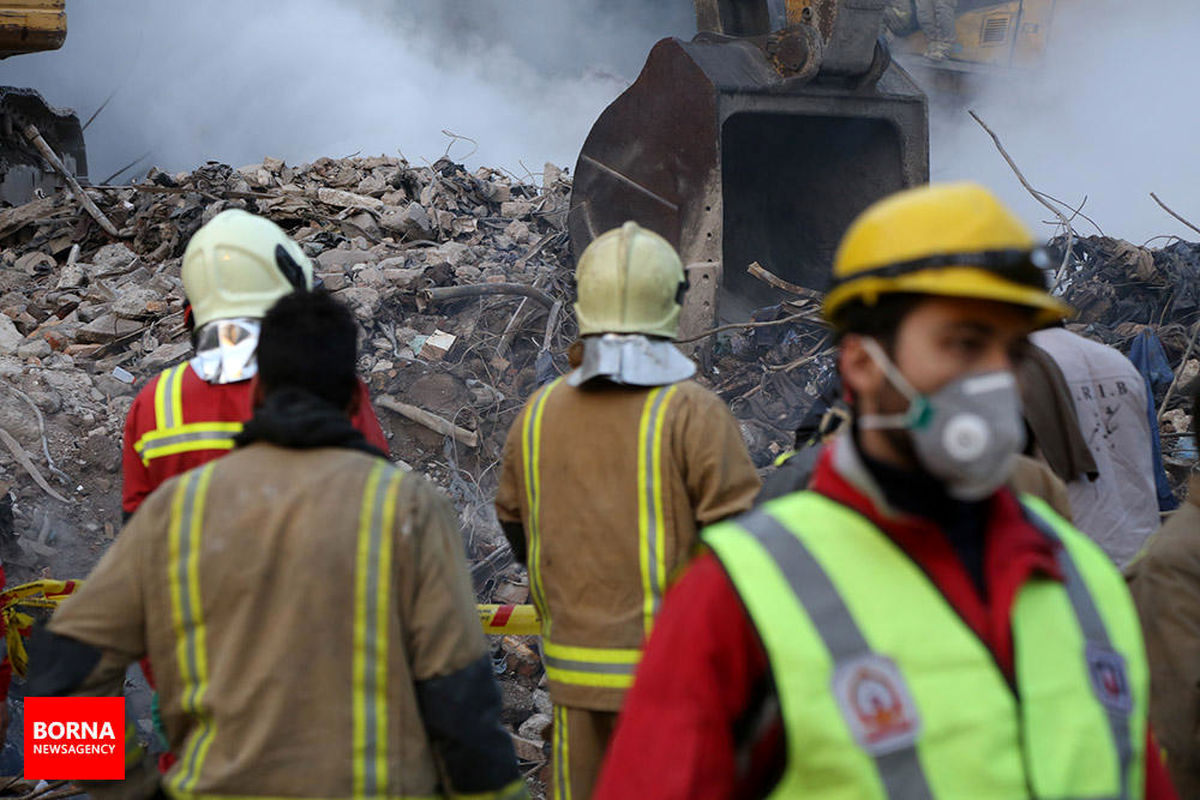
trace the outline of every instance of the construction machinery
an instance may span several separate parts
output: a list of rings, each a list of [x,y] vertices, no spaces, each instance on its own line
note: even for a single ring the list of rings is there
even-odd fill
[[[29,126],[34,126],[67,170],[86,183],[87,166],[82,127],[74,112],[51,107],[37,91],[0,85],[0,201],[15,204],[26,202],[39,192],[52,193],[64,185],[65,177],[51,167],[28,138]],[[0,0],[0,58],[58,49],[66,38],[65,0]]]
[[[934,97],[970,97],[982,81],[1018,75],[1039,65],[1045,52],[1056,9],[1056,0],[959,0],[947,7],[953,9],[954,27],[953,44],[943,58],[927,59],[930,39],[920,27],[916,4],[931,0],[891,0],[886,19],[892,49],[897,58]]]
[[[631,219],[663,235],[677,247],[687,267],[691,287],[685,298],[681,337],[708,328],[718,319],[743,321],[754,308],[778,302],[786,296],[747,271],[753,265],[803,290],[824,290],[838,240],[852,219],[876,198],[928,180],[928,113],[925,95],[907,73],[892,61],[880,34],[887,0],[789,0],[784,24],[778,24],[778,4],[767,0],[695,0],[699,33],[691,42],[671,37],[655,44],[638,79],[601,114],[586,140],[577,163],[569,223],[573,251],[577,256],[598,235]]]

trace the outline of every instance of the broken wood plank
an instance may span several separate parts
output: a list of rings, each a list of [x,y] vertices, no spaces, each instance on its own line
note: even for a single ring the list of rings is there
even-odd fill
[[[30,475],[38,486],[51,497],[64,503],[70,503],[68,499],[55,491],[44,478],[20,443],[5,430],[0,427],[0,439],[16,460]]]
[[[418,407],[407,404],[388,396],[382,396],[374,399],[375,404],[383,408],[393,411],[438,433],[449,436],[467,447],[474,448],[478,446],[478,433],[464,429],[437,415]]]
[[[41,135],[36,126],[32,125],[25,126],[24,133],[25,137],[36,147],[53,169],[61,175],[68,184],[73,194],[86,211],[109,235],[115,238],[120,238],[119,232],[115,226],[84,191],[73,174],[68,170]]]

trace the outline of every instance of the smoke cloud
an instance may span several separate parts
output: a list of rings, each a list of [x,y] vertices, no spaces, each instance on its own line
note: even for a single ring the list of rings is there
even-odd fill
[[[96,182],[148,152],[139,172],[154,164],[170,170],[189,169],[210,159],[241,165],[272,155],[295,163],[319,157],[402,152],[410,161],[435,160],[450,146],[452,158],[524,172],[521,161],[537,172],[546,160],[571,167],[592,120],[635,76],[653,41],[665,35],[691,35],[695,29],[689,0],[649,3],[626,0],[528,0],[518,4],[493,0],[203,0],[69,0],[69,37],[61,51],[11,58],[0,67],[0,83],[38,88],[53,105],[74,107],[84,121],[115,91],[113,99],[86,132],[90,177]],[[473,139],[479,146],[448,138],[443,129]]]
[[[1197,103],[1196,76],[1200,74],[1200,49],[1195,46],[1200,26],[1200,5],[1193,0],[1149,0],[1132,4],[1123,0],[1059,0],[1044,65],[1029,74],[995,79],[970,104],[1000,137],[1009,153],[1033,186],[1076,207],[1087,197],[1084,211],[1108,234],[1140,243],[1165,233],[1195,240],[1197,235],[1167,215],[1148,197],[1151,190],[1185,217],[1200,225],[1200,162],[1196,149]],[[974,179],[995,189],[1044,237],[1053,233],[1052,227],[1041,223],[1053,217],[1023,189],[984,131],[961,110],[932,109],[932,171],[934,180]],[[1072,224],[1080,236],[1097,233],[1090,223],[1079,217]]]
[[[98,181],[147,152],[144,168],[189,169],[211,158],[240,166],[272,155],[296,163],[327,155],[402,153],[412,161],[433,160],[445,153],[470,165],[495,165],[523,174],[547,161],[572,166],[593,119],[636,75],[654,41],[667,35],[691,36],[695,26],[691,0],[209,0],[68,0],[68,43],[58,52],[16,57],[0,63],[0,83],[39,88],[51,103],[76,108],[84,120],[115,90],[116,95],[87,131],[91,178]],[[1029,74],[992,80],[969,104],[993,127],[1034,186],[1075,206],[1088,196],[1085,212],[1110,234],[1140,242],[1160,234],[1192,234],[1149,200],[1150,190],[1200,224],[1200,161],[1195,154],[1196,75],[1200,75],[1200,5],[1193,0],[1060,0],[1044,65]],[[1044,236],[1050,214],[1022,189],[988,138],[962,110],[933,104],[933,179],[975,179],[995,188]],[[471,138],[478,146],[444,136],[443,129]],[[1095,231],[1080,217],[1075,226],[1083,234]]]

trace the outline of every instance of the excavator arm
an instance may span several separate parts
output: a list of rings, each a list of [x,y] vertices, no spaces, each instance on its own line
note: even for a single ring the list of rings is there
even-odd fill
[[[655,45],[638,79],[600,115],[584,144],[577,165],[569,224],[573,252],[578,255],[595,236],[632,218],[675,244],[691,275],[681,323],[683,336],[709,328],[717,320],[744,320],[752,309],[784,300],[780,292],[747,274],[754,261],[788,282],[823,291],[838,240],[852,219],[878,197],[928,180],[928,114],[925,96],[904,71],[894,64],[879,37],[886,0],[786,0],[784,20],[765,0],[694,0],[700,32],[691,42],[666,38]]]
[[[29,53],[58,49],[65,41],[67,30],[65,0],[0,0],[0,58]]]

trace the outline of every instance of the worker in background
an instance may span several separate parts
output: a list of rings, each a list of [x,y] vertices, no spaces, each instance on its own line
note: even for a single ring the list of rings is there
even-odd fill
[[[1194,465],[1186,501],[1149,540],[1144,552],[1127,570],[1131,590],[1141,618],[1150,666],[1151,689],[1150,718],[1166,756],[1166,765],[1180,795],[1187,798],[1200,797],[1200,680],[1200,465]],[[1192,431],[1197,431],[1197,422],[1200,418],[1200,394],[1193,397]]]
[[[127,665],[148,654],[155,666],[170,749],[181,758],[163,777],[136,752],[136,738],[128,737],[125,783],[86,785],[92,797],[149,798],[161,784],[170,797],[374,798],[451,796],[526,798],[509,734],[499,725],[500,695],[494,683],[453,509],[423,478],[394,468],[348,419],[360,392],[355,372],[357,327],[350,311],[325,293],[298,292],[280,300],[261,322],[254,415],[237,436],[236,452],[166,482],[150,496],[74,596],[60,607],[33,648],[31,695],[120,696]]]
[[[935,61],[944,61],[950,58],[957,41],[956,20],[958,0],[916,0],[916,16],[921,29],[926,35],[928,42],[924,56]]]
[[[163,372],[140,390],[127,416],[124,433],[122,509],[126,520],[155,488],[169,478],[230,452],[233,440],[251,414],[252,379],[256,372],[255,354],[261,317],[276,300],[297,288],[313,288],[313,264],[293,240],[272,221],[235,208],[218,214],[190,239],[183,259],[182,276],[196,356]],[[355,393],[354,422],[374,446],[387,453],[387,444],[361,381]]]
[[[711,552],[696,559],[668,597],[640,665],[599,783],[596,798],[852,797],[856,798],[1099,797],[1174,798],[1146,728],[1148,681],[1136,612],[1119,574],[1102,552],[1043,503],[1004,488],[1024,436],[1014,365],[1037,322],[1069,312],[1048,291],[1029,232],[988,190],[970,183],[909,189],[872,205],[850,226],[837,252],[824,312],[839,337],[838,367],[852,407],[852,427],[825,449],[808,491],[790,494],[701,534]]]
[[[532,596],[542,619],[542,649],[554,711],[552,734],[553,797],[562,800],[588,800],[620,708],[671,575],[690,558],[699,528],[749,508],[760,484],[736,423],[721,399],[692,380],[696,366],[674,346],[686,279],[678,254],[663,238],[630,222],[597,238],[578,260],[576,313],[581,340],[571,348],[572,372],[535,392],[509,432],[495,508],[517,558],[528,566]]]
[[[1083,473],[1066,484],[1076,526],[1100,546],[1118,566],[1124,566],[1138,553],[1148,536],[1159,527],[1160,517],[1153,459],[1152,431],[1148,419],[1148,398],[1143,378],[1129,359],[1113,348],[1057,326],[1034,332],[1029,339],[1050,356],[1061,371],[1074,403],[1075,420],[1092,454],[1095,478]]]
[[[958,0],[889,0],[884,12],[885,31],[896,36],[907,36],[918,28],[926,35],[927,43],[924,56],[935,61],[946,61],[952,54],[957,41],[956,19]]]

